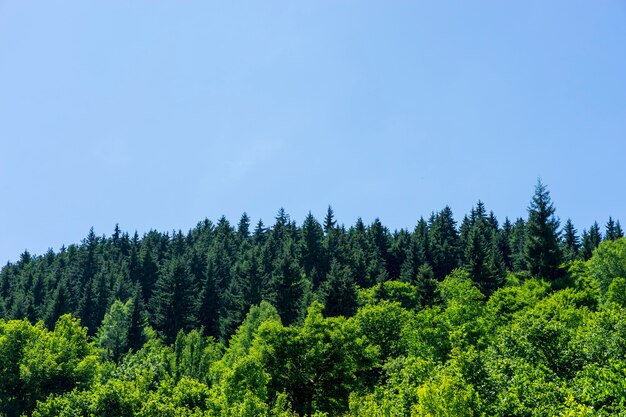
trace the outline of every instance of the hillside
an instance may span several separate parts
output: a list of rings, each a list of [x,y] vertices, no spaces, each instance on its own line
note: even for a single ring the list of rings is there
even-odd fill
[[[111,237],[99,236],[92,230],[82,243],[36,257],[26,251],[16,263],[8,263],[0,273],[0,414],[44,416],[256,416],[323,415],[374,416],[490,416],[615,415],[626,411],[626,242],[619,222],[609,218],[603,234],[597,222],[579,236],[570,220],[561,228],[547,188],[538,182],[526,218],[501,222],[479,201],[458,227],[448,206],[419,221],[413,230],[390,231],[377,220],[366,226],[360,219],[350,228],[338,224],[331,207],[322,223],[309,214],[300,227],[281,209],[270,228],[260,222],[252,228],[246,213],[234,227],[224,217],[214,223],[206,219],[187,233],[152,231],[139,238],[116,229]]]

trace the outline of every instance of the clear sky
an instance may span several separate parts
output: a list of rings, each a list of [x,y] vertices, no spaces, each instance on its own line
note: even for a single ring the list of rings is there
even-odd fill
[[[36,254],[84,239],[92,225],[97,233],[110,235],[116,223],[126,231],[188,229],[206,217],[214,220],[223,214],[235,223],[243,211],[269,224],[281,206],[300,224],[309,210],[320,220],[331,203],[339,221],[351,226],[359,215],[368,223],[378,216],[389,228],[414,227],[419,217],[449,205],[459,219],[479,198],[501,218],[524,216],[538,176],[548,185],[561,220],[571,217],[580,232],[596,219],[603,225],[610,215],[626,223],[625,163],[626,139],[626,3],[622,0],[574,1],[256,1],[0,1],[0,263],[16,259],[25,248]]]

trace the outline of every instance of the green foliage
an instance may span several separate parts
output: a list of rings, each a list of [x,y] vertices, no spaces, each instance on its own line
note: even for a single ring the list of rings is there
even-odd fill
[[[318,416],[602,416],[626,414],[626,242],[618,222],[608,219],[605,243],[596,223],[580,241],[571,222],[566,223],[561,241],[553,205],[545,186],[539,182],[527,218],[502,224],[479,203],[457,228],[449,207],[418,223],[414,230],[389,231],[378,219],[368,226],[359,219],[353,227],[339,226],[330,208],[323,228],[310,214],[299,228],[281,208],[271,228],[259,223],[251,235],[249,217],[244,215],[235,228],[222,216],[215,225],[207,219],[186,234],[153,232],[131,238],[117,228],[109,239],[91,232],[82,243],[37,257],[27,252],[0,271],[0,415],[15,416]]]
[[[615,240],[602,242],[588,262],[590,274],[598,281],[601,293],[605,296],[613,279],[619,277],[626,277],[626,238],[622,238]]]
[[[412,285],[408,283],[396,281],[386,281],[374,287],[359,290],[357,299],[360,306],[371,305],[384,300],[398,303],[404,308],[408,310],[414,310],[418,308],[419,304],[417,289]]]
[[[53,332],[46,330],[41,322],[33,326],[24,321],[0,322],[0,368],[2,377],[0,383],[0,412],[9,415],[17,415],[32,411],[37,401],[42,400],[51,394],[60,394],[76,388],[88,388],[98,369],[96,350],[87,342],[87,329],[80,326],[79,322],[68,315],[59,317]]]
[[[612,281],[608,288],[607,293],[607,300],[611,303],[615,304],[621,308],[626,308],[626,279],[619,277],[615,277]]]

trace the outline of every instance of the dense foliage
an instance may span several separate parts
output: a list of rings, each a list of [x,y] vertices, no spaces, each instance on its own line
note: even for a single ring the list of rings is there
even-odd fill
[[[609,219],[603,241],[597,222],[579,238],[570,220],[561,231],[548,190],[539,182],[530,205],[528,220],[499,223],[480,201],[457,227],[449,207],[418,223],[414,231],[402,230],[392,233],[377,220],[367,227],[360,219],[350,229],[338,225],[330,208],[322,225],[310,214],[299,228],[281,209],[272,228],[259,223],[251,233],[249,217],[245,213],[235,228],[224,217],[215,224],[206,220],[186,234],[149,232],[141,238],[116,230],[111,238],[99,237],[92,231],[82,243],[37,257],[25,252],[16,264],[8,263],[0,273],[0,409],[0,415],[69,416],[290,416],[294,415],[401,416],[484,416],[612,415],[626,412],[626,243],[619,222]]]

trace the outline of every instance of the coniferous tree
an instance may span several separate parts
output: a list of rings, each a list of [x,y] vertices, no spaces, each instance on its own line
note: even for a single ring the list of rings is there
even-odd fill
[[[129,315],[129,325],[127,333],[127,349],[130,349],[135,352],[139,350],[143,346],[146,341],[145,329],[147,325],[147,314],[142,296],[142,291],[139,283],[136,283],[133,294],[129,308],[130,308]]]
[[[216,274],[212,272],[207,272],[199,292],[197,309],[198,325],[202,327],[206,335],[218,337],[220,333],[219,318],[219,313],[221,306],[219,288],[216,279]]]
[[[143,293],[144,300],[148,300],[151,298],[154,286],[158,277],[158,269],[159,271],[158,259],[154,252],[156,248],[153,249],[152,244],[150,239],[144,239],[142,243],[139,254],[139,261],[140,267],[139,280]]]
[[[376,218],[372,224],[367,229],[367,235],[371,243],[371,247],[374,252],[373,257],[380,259],[381,262],[386,271],[390,262],[389,263],[390,247],[390,243],[391,237],[388,229],[383,226],[379,218]],[[389,273],[384,275],[390,275]]]
[[[609,217],[609,219],[605,227],[606,231],[604,239],[607,240],[614,240],[618,238],[617,235],[616,224],[612,218],[613,217]]]
[[[583,235],[581,253],[583,260],[588,260],[592,255],[594,250],[598,247],[602,240],[602,237],[598,223],[594,222],[589,231],[583,231]]]
[[[334,212],[331,206],[329,204],[327,211],[327,213],[324,220],[324,226],[323,224],[324,232],[327,234],[336,227],[336,222],[334,218]]]
[[[165,265],[155,285],[154,292],[150,302],[150,309],[154,326],[166,339],[170,343],[174,340],[179,330],[190,331],[196,323],[195,298],[196,290],[193,285],[193,278],[188,265],[182,258],[174,258]]]
[[[250,219],[246,212],[244,212],[241,217],[238,224],[237,229],[237,235],[241,243],[242,242],[247,241],[247,240],[250,236]]]
[[[474,217],[474,208],[472,208],[472,217],[465,215],[459,227],[459,239],[461,248],[466,248],[468,244],[469,238],[469,234],[473,224],[472,218]],[[466,260],[465,259],[465,250],[462,250],[460,254],[461,258],[460,259],[461,263],[464,264]]]
[[[437,283],[432,269],[428,263],[424,263],[419,268],[415,282],[417,300],[421,308],[425,308],[433,305],[435,302],[437,287]]]
[[[435,215],[431,220],[429,246],[431,253],[432,268],[436,278],[441,279],[448,275],[451,271],[459,266],[460,256],[460,242],[454,218],[450,207],[446,206],[443,210]]]
[[[513,268],[512,250],[510,244],[512,234],[513,230],[513,226],[507,216],[504,222],[501,230],[499,231],[497,240],[498,240],[497,244],[498,248],[502,256],[503,263],[506,270],[512,270]]]
[[[323,247],[324,232],[321,226],[309,211],[302,226],[298,248],[300,263],[306,276],[312,283],[312,289],[316,290],[324,278],[325,272],[326,255]]]
[[[343,316],[348,317],[354,314],[357,308],[357,292],[353,273],[348,266],[340,266],[335,260],[332,264],[327,280],[323,284],[321,290],[321,298],[325,306],[324,310],[324,314],[329,317],[338,316]]]
[[[503,269],[505,268],[501,264],[501,259],[498,259],[499,252],[498,251],[494,233],[485,218],[478,217],[469,232],[467,245],[465,249],[465,262],[464,267],[468,272],[472,279],[483,293],[489,295],[498,288],[502,284],[504,276]]]
[[[387,267],[387,271],[390,279],[395,280],[400,279],[402,274],[402,268],[411,250],[412,240],[411,234],[405,229],[401,229],[400,231],[394,233],[389,255]]]
[[[52,296],[52,299],[46,311],[44,319],[46,326],[51,330],[60,316],[69,312],[68,300],[69,296],[68,285],[66,280],[62,279],[57,286]]]
[[[546,186],[539,180],[538,180],[532,200],[528,210],[529,212],[529,217],[526,229],[526,235],[525,256],[528,269],[531,274],[547,279],[556,279],[560,274],[559,268],[562,258],[562,256],[559,245],[559,221],[555,215],[555,209],[550,197],[550,194]]]
[[[309,289],[309,284],[306,280],[297,260],[296,246],[292,239],[287,239],[284,243],[281,252],[275,262],[274,271],[271,277],[270,287],[272,292],[268,296],[278,311],[282,320],[285,325],[289,325],[297,321],[301,318],[305,308]]]
[[[617,222],[616,220],[615,231],[615,235],[616,239],[622,238],[624,237],[624,233],[621,227],[619,220]]]
[[[259,220],[255,228],[253,236],[254,242],[257,245],[262,245],[265,243],[267,231],[262,220]]]
[[[562,247],[563,257],[565,261],[572,261],[578,259],[579,255],[580,245],[580,240],[577,235],[577,231],[574,226],[572,222],[569,218],[564,226],[563,233],[563,240]]]
[[[513,226],[510,239],[512,271],[519,272],[526,269],[525,249],[526,243],[526,224],[522,218],[518,218]]]

